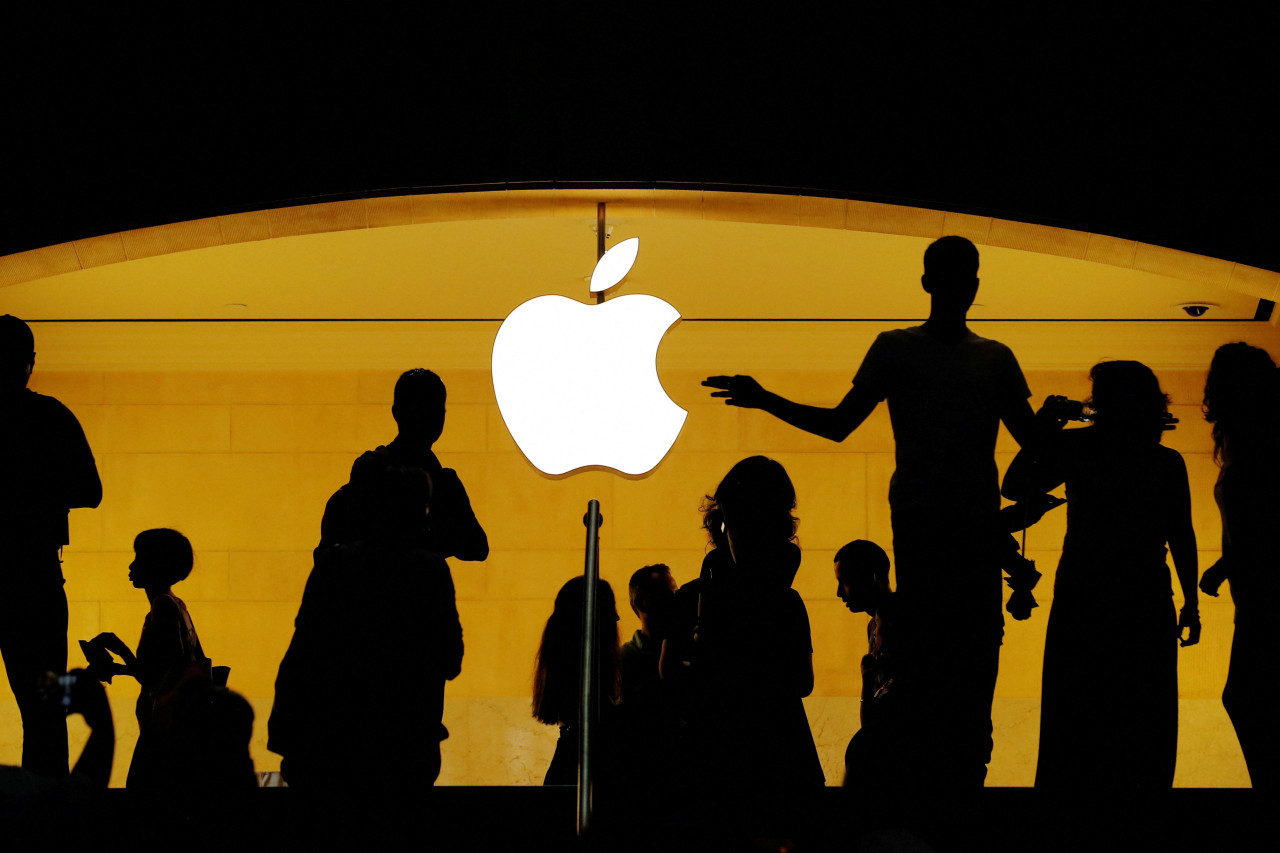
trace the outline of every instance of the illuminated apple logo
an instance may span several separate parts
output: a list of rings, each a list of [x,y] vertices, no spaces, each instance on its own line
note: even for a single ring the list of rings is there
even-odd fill
[[[674,307],[651,295],[625,295],[593,306],[554,294],[531,299],[514,309],[499,328],[493,347],[492,378],[499,410],[518,447],[536,468],[550,476],[599,465],[629,475],[643,475],[656,467],[674,443],[688,414],[668,397],[657,376],[656,353],[662,336],[681,317]],[[591,277],[590,291],[599,293],[620,282],[630,270],[638,253],[638,237],[620,242],[601,257]]]

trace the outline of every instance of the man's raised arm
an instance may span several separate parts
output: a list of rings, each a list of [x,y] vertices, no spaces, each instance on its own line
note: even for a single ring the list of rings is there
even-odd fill
[[[798,404],[765,390],[751,376],[709,376],[701,385],[719,389],[711,396],[724,399],[727,405],[760,409],[801,430],[838,442],[842,441],[870,415],[882,398],[860,391],[856,384],[834,408],[827,408]]]
[[[1040,422],[1027,400],[1023,399],[1012,403],[1004,410],[1000,412],[1000,418],[1008,431],[1021,448],[1035,450],[1035,445],[1046,435],[1056,432],[1062,425],[1058,424],[1056,428]]]

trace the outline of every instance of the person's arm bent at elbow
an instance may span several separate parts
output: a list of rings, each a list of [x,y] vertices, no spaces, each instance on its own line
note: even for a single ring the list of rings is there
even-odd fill
[[[1065,477],[1058,459],[1059,446],[1065,421],[1055,417],[1049,401],[1055,398],[1049,397],[1038,412],[1032,413],[1030,406],[1024,399],[1000,417],[1021,448],[1005,473],[1001,491],[1003,497],[1016,502],[1047,493],[1063,483]]]
[[[813,691],[815,682],[813,664],[813,656],[811,652],[803,656],[803,664],[798,668],[796,688],[801,699],[809,696]]]
[[[1200,639],[1201,627],[1198,611],[1198,551],[1191,513],[1189,481],[1185,463],[1181,456],[1175,453],[1176,465],[1170,486],[1174,502],[1168,541],[1169,549],[1184,599],[1178,622],[1180,645],[1184,646],[1195,645]],[[1186,638],[1181,637],[1184,631],[1188,632]]]

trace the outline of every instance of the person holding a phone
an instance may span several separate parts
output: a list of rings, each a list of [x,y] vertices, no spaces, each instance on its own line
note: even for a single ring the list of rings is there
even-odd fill
[[[1067,530],[1056,575],[1045,645],[1037,787],[1059,793],[1156,791],[1172,787],[1177,749],[1177,648],[1199,642],[1196,536],[1192,526],[1187,468],[1179,453],[1160,444],[1168,422],[1168,400],[1152,370],[1135,361],[1111,361],[1092,367],[1094,425],[1059,432],[1034,452],[1019,452],[1005,475],[1003,494],[1013,500],[1031,499],[1066,482]],[[1175,615],[1166,553],[1171,554],[1184,601],[1180,615]],[[1040,416],[1058,426],[1066,425],[1060,398],[1050,397]]]
[[[73,770],[67,777],[55,780],[20,767],[0,765],[0,824],[7,849],[47,849],[51,827],[57,827],[59,843],[70,849],[91,849],[100,827],[83,821],[93,815],[93,808],[108,785],[112,769],[115,746],[115,730],[109,701],[101,684],[81,668],[62,675],[51,671],[38,678],[37,693],[39,700],[50,712],[62,715],[81,714],[90,732]]]

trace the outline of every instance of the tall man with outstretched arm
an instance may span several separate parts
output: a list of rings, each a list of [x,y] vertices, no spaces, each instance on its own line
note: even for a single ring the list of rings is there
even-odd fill
[[[766,390],[749,376],[714,376],[703,382],[729,405],[761,409],[800,429],[840,442],[863,422],[883,399],[888,402],[896,449],[896,468],[889,490],[903,646],[902,666],[921,716],[921,738],[929,738],[930,769],[940,786],[981,787],[992,747],[990,714],[1003,632],[1001,572],[992,549],[998,539],[999,483],[993,451],[1001,421],[1021,445],[1037,434],[1027,385],[1011,349],[968,330],[965,318],[979,286],[977,248],[963,237],[947,236],[932,243],[925,252],[922,286],[931,299],[930,317],[923,325],[881,333],[868,351],[848,393],[833,409],[801,405]]]
[[[27,387],[35,363],[34,336],[25,322],[8,314],[0,316],[0,650],[23,723],[22,768],[44,776],[60,779],[69,773],[66,716],[62,709],[40,701],[38,685],[44,672],[66,673],[68,610],[59,550],[68,542],[68,513],[71,508],[96,507],[102,499],[102,486],[91,450],[76,416],[56,399],[30,391]]]

